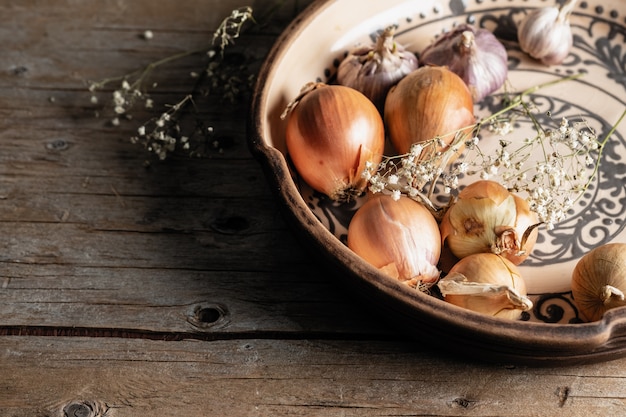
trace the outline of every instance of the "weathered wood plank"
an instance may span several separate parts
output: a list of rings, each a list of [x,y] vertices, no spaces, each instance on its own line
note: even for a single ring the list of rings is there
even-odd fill
[[[78,85],[82,82],[120,75],[156,60],[177,53],[210,46],[213,32],[232,9],[241,6],[231,2],[194,0],[186,2],[183,8],[175,2],[103,1],[97,4],[61,0],[48,2],[37,2],[36,7],[29,2],[13,1],[3,2],[0,6],[0,16],[11,16],[0,29],[0,36],[3,40],[4,67],[9,70],[5,74],[25,86],[40,86],[46,81],[54,81],[56,87]],[[266,38],[277,36],[285,25],[311,1],[279,2],[271,0],[256,0],[253,5],[255,16],[259,23],[263,24],[262,31],[256,29],[257,37],[240,38],[237,43],[250,44],[249,51],[262,53],[272,45]],[[168,85],[174,84],[189,72],[178,69],[174,77],[168,77]],[[155,36],[147,41],[142,36],[145,30],[151,30]],[[197,71],[202,68],[187,66],[191,70]],[[12,84],[0,81],[0,86]]]
[[[218,233],[209,229],[193,231],[184,229],[164,230],[160,233],[136,231],[119,231],[95,228],[73,223],[18,223],[0,223],[0,234],[8,238],[1,258],[7,262],[73,265],[91,267],[126,268],[130,267],[203,270],[241,270],[262,271],[282,263],[286,266],[306,262],[305,254],[301,252],[294,253],[293,247],[284,244],[284,239],[291,239],[289,230],[271,230],[242,235]]]
[[[399,342],[302,340],[283,341],[254,339],[204,342],[192,341],[168,342],[98,338],[28,338],[26,345],[21,337],[0,337],[0,361],[3,365],[3,376],[0,380],[0,414],[16,417],[37,415],[61,417],[69,407],[88,411],[87,404],[107,412],[77,415],[120,417],[143,415],[175,416],[186,415],[259,416],[531,416],[542,415],[575,417],[616,416],[626,414],[626,364],[624,360],[577,368],[535,369],[469,364],[421,350],[416,344]]]
[[[248,110],[245,103],[198,102],[198,116],[213,126],[226,145],[202,161],[177,157],[143,167],[148,155],[128,139],[152,112],[141,110],[119,127],[110,126],[107,96],[117,85],[109,85],[97,104],[91,103],[85,82],[123,74],[174,53],[208,47],[213,29],[230,10],[242,4],[219,0],[155,1],[103,0],[99,2],[7,0],[0,3],[0,16],[11,16],[0,25],[0,333],[0,415],[63,417],[70,415],[111,417],[144,415],[373,416],[423,415],[436,416],[609,416],[626,414],[626,360],[574,368],[538,369],[478,364],[442,356],[395,331],[370,306],[363,306],[329,278],[299,245],[283,221],[259,167],[246,149],[244,123]],[[247,50],[260,60],[282,28],[311,1],[254,0],[258,17],[279,3],[274,19],[237,40],[235,51]],[[179,101],[197,82],[189,73],[203,69],[207,57],[196,54],[162,67],[153,78],[160,84],[153,92],[158,108]],[[149,41],[140,36],[147,28],[155,34]]]
[[[300,274],[298,281],[294,282],[294,272],[266,271],[240,271],[237,267],[206,271],[179,268],[97,267],[53,263],[46,265],[41,262],[37,264],[3,263],[0,278],[0,334],[30,333],[35,334],[53,334],[56,327],[66,334],[95,334],[107,331],[118,334],[135,332],[137,337],[170,338],[175,339],[183,337],[217,339],[234,334],[254,334],[289,338],[324,334],[328,337],[385,337],[398,338],[398,334],[388,327],[374,311],[363,310],[345,290],[315,274],[315,267],[311,266]],[[219,317],[203,317],[202,313],[222,313]]]
[[[0,74],[0,110],[7,115],[0,124],[4,140],[0,144],[0,233],[7,238],[2,241],[2,324],[7,332],[51,332],[53,327],[99,331],[196,332],[199,326],[189,321],[198,306],[221,306],[227,310],[229,321],[210,330],[224,332],[298,332],[302,331],[359,333],[370,331],[368,322],[352,323],[359,313],[332,284],[319,279],[317,271],[286,229],[258,165],[248,153],[245,141],[245,108],[206,103],[202,115],[218,122],[217,131],[234,138],[229,147],[205,160],[194,161],[181,157],[144,168],[145,153],[127,140],[134,132],[133,121],[114,128],[93,115],[101,106],[90,104],[85,80],[119,75],[171,54],[206,46],[214,27],[234,6],[220,2],[195,2],[180,8],[173,1],[159,4],[105,2],[97,6],[58,0],[37,6],[36,23],[19,32],[20,23],[33,18],[33,9],[18,1],[0,4],[0,12],[13,15],[11,23],[0,28],[0,37],[7,39],[7,71]],[[201,56],[192,56],[165,66],[158,77],[168,82],[156,92],[164,104],[188,92],[195,82],[187,73],[200,69]],[[235,46],[262,57],[280,26],[265,26],[262,33],[241,38]],[[273,22],[290,20],[303,6],[296,3],[280,6]],[[254,6],[263,13],[275,3],[263,0]],[[154,30],[155,38],[148,41],[140,37],[144,29]],[[207,20],[194,7],[213,11]],[[293,274],[298,273],[294,289]]]
[[[142,149],[129,143],[114,143],[127,138],[110,137],[113,142],[103,147],[102,152],[98,154],[98,145],[91,146],[92,142],[66,136],[68,149],[62,152],[49,152],[45,146],[50,142],[43,137],[24,147],[17,143],[7,146],[0,146],[2,154],[0,187],[4,187],[3,196],[7,195],[6,189],[20,190],[20,194],[35,198],[43,192],[71,195],[85,194],[156,197],[188,197],[245,198],[252,201],[273,199],[260,166],[249,158],[220,158],[168,160],[164,163],[154,163],[148,170],[142,165],[147,156]],[[103,135],[101,141],[110,139]],[[238,149],[245,145],[238,144]]]

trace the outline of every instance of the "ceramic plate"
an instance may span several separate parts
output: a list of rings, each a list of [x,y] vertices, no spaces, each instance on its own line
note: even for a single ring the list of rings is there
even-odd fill
[[[616,309],[601,322],[582,324],[571,297],[569,281],[575,264],[582,255],[598,245],[609,242],[625,242],[626,169],[622,157],[626,152],[626,123],[621,124],[606,146],[598,176],[564,221],[550,231],[541,228],[539,242],[521,269],[536,307],[519,322],[508,323],[463,311],[434,298],[412,293],[374,271],[345,247],[347,226],[359,203],[338,204],[311,190],[289,166],[284,143],[285,124],[279,116],[305,83],[312,81],[333,82],[338,64],[348,51],[358,44],[370,43],[383,27],[397,25],[396,40],[415,52],[421,51],[443,33],[464,22],[489,29],[503,41],[509,53],[508,91],[518,91],[577,73],[584,76],[537,92],[533,97],[546,124],[557,123],[564,117],[573,120],[583,120],[602,138],[618,120],[626,105],[626,2],[619,0],[579,1],[570,17],[575,45],[563,65],[547,67],[530,58],[519,49],[516,40],[516,25],[530,10],[555,4],[550,0],[427,0],[371,2],[340,0],[314,2],[281,36],[260,73],[250,127],[251,148],[267,169],[268,177],[285,205],[296,230],[354,285],[355,289],[377,299],[391,315],[402,314],[410,331],[434,331],[425,321],[451,326],[461,332],[456,338],[499,340],[493,348],[507,357],[533,358],[559,356],[545,346],[562,331],[563,338],[555,352],[569,351],[563,358],[590,359],[617,355],[626,348],[614,340],[626,313]],[[485,100],[475,105],[476,114],[483,117],[496,111],[500,100]],[[531,134],[532,123],[517,123],[514,136],[522,138]],[[502,342],[495,328],[508,329],[510,340]],[[481,334],[475,335],[476,326],[482,326]],[[576,347],[567,343],[579,338]]]

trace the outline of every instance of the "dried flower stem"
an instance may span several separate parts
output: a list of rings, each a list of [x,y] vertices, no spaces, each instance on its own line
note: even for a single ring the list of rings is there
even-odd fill
[[[194,103],[194,99],[207,77],[218,77],[212,84],[222,87],[217,91],[223,91],[223,97],[233,101],[240,92],[242,81],[231,74],[225,81],[218,70],[222,62],[213,58],[219,53],[219,58],[224,58],[224,50],[239,37],[246,21],[254,21],[251,7],[242,7],[233,10],[220,24],[213,34],[211,41],[212,49],[202,48],[175,54],[150,63],[144,67],[121,76],[106,78],[100,81],[89,83],[89,90],[92,94],[91,103],[99,102],[94,93],[112,83],[120,83],[120,87],[113,91],[113,109],[116,116],[110,121],[114,125],[120,124],[120,116],[131,118],[130,112],[137,102],[143,102],[145,108],[151,109],[154,104],[148,92],[149,88],[146,84],[154,70],[161,66],[183,58],[206,52],[211,61],[198,78],[191,93],[187,95],[177,103],[171,106],[157,118],[153,118],[139,127],[137,135],[130,138],[133,143],[142,143],[146,149],[157,154],[162,160],[179,145],[185,150],[193,152],[189,142],[192,135],[183,136],[178,122],[181,116]],[[204,137],[210,136],[213,130],[204,126],[204,122],[199,122]],[[143,33],[146,40],[152,37],[152,32],[147,36]],[[223,71],[232,71],[231,67]]]
[[[177,60],[186,57],[207,51],[203,48],[191,51],[187,51],[172,55],[150,63],[144,67],[136,70],[124,75],[114,77],[106,78],[97,82],[90,82],[89,89],[92,92],[96,90],[101,89],[112,82],[117,82],[131,79],[136,76],[133,82],[129,84],[128,88],[133,89],[140,89],[143,87],[143,83],[148,77],[153,70],[160,66]]]
[[[435,150],[442,145],[439,137],[413,146],[408,154],[391,157],[385,157],[379,166],[369,166],[362,175],[370,182],[369,191],[387,193],[397,198],[404,194],[425,204],[439,218],[447,206],[436,205],[434,198],[440,184],[452,199],[452,193],[459,185],[459,177],[469,175],[478,175],[483,179],[495,177],[512,192],[525,192],[532,209],[537,212],[540,221],[550,228],[563,219],[566,213],[589,186],[599,168],[603,147],[624,117],[620,119],[602,142],[598,141],[595,134],[584,121],[572,124],[564,117],[557,129],[544,129],[533,114],[534,104],[526,99],[539,90],[562,82],[579,78],[583,74],[577,74],[531,87],[508,100],[503,108],[472,125],[446,134],[455,136],[453,143],[443,151]],[[511,132],[513,123],[520,114],[530,117],[536,132],[535,138],[526,138],[519,146],[501,138],[495,151],[486,154],[480,147],[478,133],[486,127],[502,136]],[[459,159],[449,166],[449,161],[455,157]],[[593,174],[588,173],[593,166]]]
[[[626,108],[617,121],[612,127],[601,142],[600,141],[600,146],[598,150],[598,155],[597,160],[592,173],[587,182],[585,189],[590,185],[597,175],[601,164],[602,156],[605,146],[611,137],[615,132],[619,126],[626,116]]]
[[[234,39],[239,37],[244,24],[248,20],[254,21],[252,13],[252,8],[247,6],[232,10],[231,15],[224,19],[218,28],[214,33],[212,41],[213,45],[218,44],[219,51],[223,54],[224,49],[230,44],[234,43]]]

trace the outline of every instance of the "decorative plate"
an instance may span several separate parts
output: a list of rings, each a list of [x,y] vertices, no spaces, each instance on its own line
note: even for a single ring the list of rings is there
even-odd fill
[[[580,78],[557,84],[533,94],[533,99],[548,123],[566,118],[583,120],[601,137],[610,131],[626,107],[626,3],[620,0],[578,1],[570,18],[575,43],[568,58],[559,66],[545,66],[530,58],[520,50],[516,40],[517,23],[533,8],[555,5],[552,0],[392,0],[382,2],[363,2],[356,0],[320,0],[312,4],[279,38],[259,74],[249,126],[251,149],[266,169],[267,177],[286,209],[294,228],[309,246],[315,249],[350,287],[367,297],[415,336],[443,347],[464,343],[464,353],[489,359],[503,359],[534,363],[566,363],[609,359],[626,354],[626,341],[619,339],[626,334],[626,311],[619,309],[608,312],[601,322],[583,323],[572,300],[569,283],[572,271],[579,258],[591,249],[607,242],[626,242],[626,165],[621,157],[626,154],[626,123],[620,125],[605,148],[597,177],[566,218],[552,230],[541,228],[539,240],[530,258],[520,266],[535,305],[520,321],[510,322],[473,313],[403,286],[379,273],[351,252],[345,244],[347,227],[360,202],[340,205],[311,190],[289,165],[284,142],[285,122],[279,118],[290,100],[297,96],[302,86],[311,81],[333,82],[338,64],[348,51],[358,44],[369,43],[388,25],[397,25],[396,40],[411,50],[418,53],[443,33],[465,22],[489,29],[506,45],[509,56],[508,87],[519,92],[536,85],[575,74],[584,74]],[[498,109],[494,100],[484,100],[474,105],[477,116],[489,115]],[[519,123],[515,135],[522,137],[533,128],[532,123]]]

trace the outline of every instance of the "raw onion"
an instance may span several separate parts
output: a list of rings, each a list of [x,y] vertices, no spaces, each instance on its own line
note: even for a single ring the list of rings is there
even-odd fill
[[[456,257],[461,258],[472,254],[490,252],[501,255],[517,265],[524,261],[531,253],[538,235],[536,228],[538,221],[537,214],[530,210],[528,203],[520,197],[510,192],[503,186],[495,181],[487,180],[479,180],[469,185],[460,192],[457,200],[452,206],[448,208],[441,222],[441,232],[442,238]]]
[[[456,74],[444,67],[428,66],[419,68],[406,76],[400,82],[390,89],[385,102],[384,117],[389,137],[396,150],[401,153],[408,153],[413,143],[421,143],[439,138],[440,146],[433,148],[439,151],[446,149],[455,139],[459,133],[464,137],[470,133],[475,123],[472,96],[465,82]]]
[[[367,184],[362,174],[368,162],[377,165],[382,159],[385,138],[383,121],[375,105],[363,94],[352,88],[344,86],[315,83],[306,86],[302,93],[289,107],[286,135],[286,144],[289,155],[297,171],[308,185],[337,201],[350,201],[363,192]]]
[[[446,301],[461,307],[492,316],[510,319],[519,319],[523,311],[531,310],[533,303],[527,296],[527,291],[525,282],[516,266],[501,256],[490,253],[479,253],[461,259],[437,285]]]
[[[440,274],[437,265],[441,252],[441,240],[437,223],[430,211],[421,204],[407,197],[401,196],[397,201],[389,195],[377,194],[370,198],[355,214],[348,228],[348,247],[365,260],[388,275],[406,283],[410,286],[422,289],[429,287],[439,278]]]
[[[585,254],[578,262],[573,271],[571,285],[574,302],[584,319],[588,321],[600,320],[606,311],[618,307],[626,306],[626,243],[609,243],[598,247]]]

